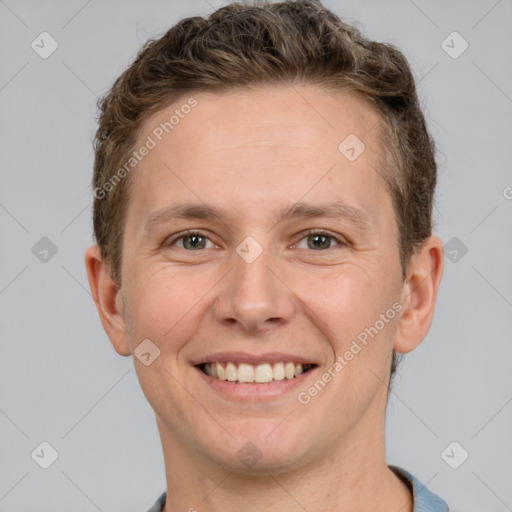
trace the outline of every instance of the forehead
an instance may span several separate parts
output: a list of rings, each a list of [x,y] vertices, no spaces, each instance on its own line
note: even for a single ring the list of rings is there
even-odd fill
[[[158,143],[174,142],[173,152],[180,155],[180,149],[186,149],[200,139],[201,145],[197,150],[213,147],[227,150],[250,144],[255,150],[259,142],[266,147],[272,142],[274,146],[287,145],[310,147],[324,140],[336,154],[339,143],[351,134],[357,135],[371,149],[374,144],[375,128],[381,120],[380,115],[368,104],[353,94],[341,91],[334,92],[312,86],[268,86],[250,89],[239,89],[221,93],[198,92],[184,95],[168,107],[161,110],[147,120],[142,130],[142,136],[152,135]],[[195,107],[188,107],[193,102]]]
[[[322,202],[330,191],[332,201],[345,200],[347,195],[358,198],[360,208],[375,206],[375,199],[368,196],[369,191],[382,195],[386,191],[379,170],[380,150],[378,142],[380,116],[374,109],[352,94],[327,91],[313,86],[264,87],[219,93],[196,92],[182,96],[170,106],[160,110],[144,123],[136,147],[140,147],[151,139],[153,147],[138,165],[132,177],[137,193],[131,201],[138,215],[146,216],[174,202],[203,202],[214,205],[229,198],[233,208],[243,216],[253,205],[266,203],[282,204],[300,201],[306,194],[312,202]]]

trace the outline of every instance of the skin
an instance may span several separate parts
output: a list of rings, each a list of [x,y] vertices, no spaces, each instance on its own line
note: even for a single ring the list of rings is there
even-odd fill
[[[234,511],[413,511],[410,490],[385,464],[384,425],[392,348],[405,354],[420,344],[430,327],[443,266],[442,242],[431,236],[410,260],[405,281],[401,277],[396,218],[377,163],[380,151],[377,141],[378,112],[347,93],[330,93],[312,86],[268,87],[225,93],[194,93],[198,104],[140,163],[133,172],[122,250],[121,288],[112,279],[96,245],[87,250],[86,263],[92,293],[105,329],[117,353],[130,356],[142,340],[150,339],[161,353],[149,367],[133,359],[144,394],[155,411],[165,458],[168,497],[165,510]],[[299,386],[271,397],[234,398],[211,386],[192,364],[218,351],[256,355],[279,351],[316,361],[317,368],[303,375]],[[359,333],[370,326],[398,300],[403,309],[305,406],[296,399],[299,392],[307,390],[342,356]],[[369,222],[365,229],[344,216],[278,219],[275,210],[291,208],[298,200],[319,206],[338,200],[364,212]],[[168,219],[145,231],[147,219],[177,202],[207,204],[226,210],[223,218]],[[146,121],[139,139],[141,145],[157,126],[188,100],[188,95]],[[351,133],[362,139],[367,149],[352,163],[338,149],[338,145]],[[254,238],[263,250],[260,257],[248,264],[235,250],[248,235]],[[206,239],[203,249],[190,249],[191,239],[171,239],[189,229],[199,230]],[[236,454],[250,442],[262,457],[249,467]],[[334,239],[323,239],[320,250],[310,246],[317,238],[304,232],[309,229],[328,230]]]

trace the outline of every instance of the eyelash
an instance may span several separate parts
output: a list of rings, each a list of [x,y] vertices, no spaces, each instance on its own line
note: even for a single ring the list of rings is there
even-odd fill
[[[316,229],[312,229],[306,230],[302,237],[299,241],[300,241],[304,238],[315,235],[325,236],[330,238],[335,241],[341,246],[348,246],[348,243],[342,239],[337,237],[337,236],[326,230],[320,229]],[[328,248],[331,249],[335,247],[333,247]]]
[[[340,246],[348,246],[349,243],[339,238],[328,231],[321,229],[309,229],[304,232],[302,237],[300,238],[299,242],[308,237],[316,235],[328,237],[336,242]],[[189,230],[184,232],[164,243],[165,246],[168,247],[172,246],[178,241],[187,237],[196,236],[204,237],[211,241],[205,234],[200,231],[193,230]],[[336,248],[334,247],[329,247],[328,249],[320,250],[318,252]]]

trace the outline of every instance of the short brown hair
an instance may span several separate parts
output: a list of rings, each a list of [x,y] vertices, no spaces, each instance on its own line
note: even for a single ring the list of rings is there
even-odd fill
[[[261,85],[305,84],[318,86],[331,91],[349,91],[374,107],[383,120],[378,129],[382,151],[381,171],[394,206],[399,234],[399,251],[403,277],[411,256],[432,233],[432,208],[437,175],[434,145],[419,104],[414,79],[405,56],[394,46],[366,39],[358,29],[348,24],[315,0],[298,0],[273,3],[267,1],[248,3],[235,2],[221,8],[206,17],[194,17],[183,19],[160,38],[146,42],[131,66],[117,79],[111,89],[99,102],[100,116],[95,140],[94,191],[104,191],[104,184],[112,180],[133,151],[142,125],[152,114],[172,103],[184,94],[196,91],[220,92]],[[130,173],[106,194],[94,194],[94,235],[113,279],[121,284],[121,252],[124,222],[129,193]]]

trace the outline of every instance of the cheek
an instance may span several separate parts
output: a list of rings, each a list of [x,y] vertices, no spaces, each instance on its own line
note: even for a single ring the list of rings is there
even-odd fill
[[[180,362],[181,350],[188,340],[193,337],[200,324],[200,319],[204,314],[205,296],[212,285],[209,280],[200,276],[194,277],[186,269],[178,273],[166,264],[155,263],[145,268],[140,268],[138,273],[133,272],[126,281],[127,293],[130,298],[130,311],[133,330],[130,334],[130,344],[134,350],[143,340],[149,339],[157,348],[159,352],[158,356],[147,366],[135,360],[135,369],[145,397],[159,415],[164,416],[172,414],[176,421],[187,424],[189,411],[186,404],[190,404],[190,398],[180,384],[183,380],[182,366]]]
[[[197,275],[188,277],[186,269],[177,275],[175,269],[171,269],[167,264],[161,265],[153,265],[151,269],[146,272],[142,271],[138,274],[132,274],[128,292],[131,298],[131,308],[134,330],[133,334],[135,345],[145,338],[151,339],[162,351],[176,350],[180,347],[174,345],[184,338],[187,325],[193,323],[199,311],[202,299],[211,287],[210,279],[204,279]]]
[[[320,276],[309,283],[303,283],[304,301],[307,306],[306,311],[311,311],[317,318],[316,324],[329,341],[336,356],[341,356],[350,349],[354,355],[346,354],[351,360],[360,359],[364,352],[364,359],[371,357],[385,357],[391,346],[397,317],[396,302],[398,295],[386,279],[363,272],[354,265],[347,265],[331,275]],[[370,345],[374,346],[373,350],[367,350]],[[358,350],[357,345],[362,349]]]

